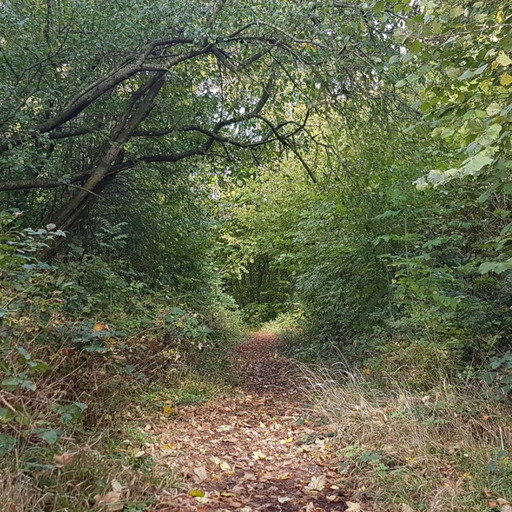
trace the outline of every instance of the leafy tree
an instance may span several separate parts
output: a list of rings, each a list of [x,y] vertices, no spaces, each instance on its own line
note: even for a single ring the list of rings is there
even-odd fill
[[[203,155],[228,156],[239,150],[249,150],[256,158],[267,145],[286,146],[303,164],[314,180],[314,173],[301,155],[298,139],[312,113],[347,96],[356,97],[379,81],[375,70],[395,18],[385,2],[375,2],[379,8],[373,13],[370,5],[279,2],[254,3],[245,0],[209,2],[151,2],[131,0],[121,6],[116,2],[65,1],[5,2],[1,14],[2,35],[0,81],[5,97],[0,115],[1,191],[35,191],[21,199],[29,204],[56,203],[44,213],[62,230],[69,230],[85,215],[91,204],[120,175],[139,169],[147,173],[156,168],[167,173],[174,163]],[[47,195],[50,189],[61,190],[54,196]],[[20,195],[7,195],[16,204]]]
[[[512,114],[512,12],[508,2],[494,1],[475,2],[468,0],[453,0],[445,2],[420,1],[416,15],[407,19],[400,40],[409,50],[404,55],[393,57],[391,61],[397,64],[401,62],[409,63],[411,72],[397,83],[398,87],[419,89],[420,93],[416,105],[424,114],[433,136],[445,140],[449,153],[448,165],[439,169],[430,169],[430,173],[416,181],[419,189],[430,185],[440,187],[452,180],[468,182],[470,188],[483,188],[479,201],[490,201],[499,213],[499,223],[510,216],[510,208],[512,147],[510,134]],[[508,223],[493,239],[500,263],[482,263],[481,271],[502,273],[512,268],[510,261],[510,227]]]

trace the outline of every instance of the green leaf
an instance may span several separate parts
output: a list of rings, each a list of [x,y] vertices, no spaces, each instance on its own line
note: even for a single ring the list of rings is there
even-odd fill
[[[472,70],[468,69],[463,74],[458,77],[458,80],[461,81],[467,80],[474,77],[475,75],[475,74]]]
[[[494,102],[487,107],[486,112],[490,117],[496,116],[497,115],[501,113],[502,108],[498,103]]]
[[[27,361],[31,360],[31,356],[25,348],[21,347],[17,347],[17,350],[20,355]]]
[[[503,53],[501,53],[495,60],[494,62],[501,66],[506,67],[512,65],[512,60],[507,54]]]
[[[498,263],[494,262],[488,262],[482,263],[479,267],[479,272],[482,274],[492,273],[501,274],[507,271],[512,269],[512,262],[507,261],[507,262]]]
[[[469,159],[462,169],[464,175],[477,175],[482,168],[492,163],[494,160],[482,152]]]
[[[0,408],[0,423],[4,423],[4,424],[9,422],[14,418],[14,414],[10,409],[4,408]]]
[[[12,451],[15,447],[17,443],[17,439],[10,435],[2,433],[0,433],[0,455],[4,455]]]
[[[60,435],[58,431],[54,429],[37,429],[33,432],[36,434],[43,440],[47,443],[51,445],[55,444],[58,440]]]

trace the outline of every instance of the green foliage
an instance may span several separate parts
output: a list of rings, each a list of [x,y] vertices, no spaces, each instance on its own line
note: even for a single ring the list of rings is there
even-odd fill
[[[37,230],[21,227],[18,213],[1,213],[0,256],[3,263],[0,278],[1,343],[0,372],[0,387],[6,400],[0,412],[1,451],[13,450],[21,438],[55,444],[64,432],[92,419],[104,407],[103,400],[97,401],[114,382],[129,388],[156,379],[168,379],[200,354],[206,358],[223,342],[230,317],[221,301],[214,301],[215,291],[210,291],[211,301],[198,312],[200,300],[194,303],[195,309],[176,296],[176,292],[168,287],[150,288],[143,275],[129,268],[124,260],[109,262],[94,254],[82,254],[79,263],[68,260],[49,265],[38,260],[38,252],[45,249],[49,240],[63,235],[51,226]],[[123,226],[118,225],[106,232],[108,225],[98,235],[106,258],[125,244],[125,238],[119,231]],[[51,381],[61,382],[61,376],[74,374],[74,385],[47,396]],[[217,311],[224,311],[225,322],[221,325],[216,318]],[[85,365],[90,369],[82,376],[75,371]],[[100,396],[94,397],[94,387]],[[91,389],[91,375],[95,383]]]
[[[411,73],[401,81],[413,87],[420,87],[420,98],[414,105],[424,113],[423,122],[429,125],[433,136],[446,142],[450,158],[445,166],[418,179],[416,183],[419,188],[429,186],[440,187],[452,180],[465,182],[480,187],[479,201],[489,202],[502,210],[503,226],[489,242],[494,246],[497,263],[484,262],[479,270],[484,273],[492,272],[501,273],[510,270],[508,233],[511,229],[507,220],[510,214],[508,196],[510,192],[509,178],[512,154],[510,139],[512,104],[512,92],[510,74],[512,43],[510,32],[512,13],[507,2],[471,2],[467,0],[453,0],[446,2],[418,2],[421,6],[416,16],[409,19],[398,38],[408,48],[408,53],[395,60],[395,66],[401,61],[406,61]]]

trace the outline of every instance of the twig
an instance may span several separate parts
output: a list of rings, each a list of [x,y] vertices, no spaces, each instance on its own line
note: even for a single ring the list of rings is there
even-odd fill
[[[17,414],[18,411],[2,396],[0,396],[0,399],[5,406],[12,412],[15,414]]]

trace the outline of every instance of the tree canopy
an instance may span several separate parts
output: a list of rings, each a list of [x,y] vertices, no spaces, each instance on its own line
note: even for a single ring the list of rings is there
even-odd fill
[[[243,506],[236,494],[190,488],[164,474],[174,491],[144,482],[160,477],[161,460],[146,453],[152,426],[174,421],[182,406],[195,405],[236,388],[236,398],[218,398],[215,421],[228,409],[234,422],[257,402],[244,431],[244,451],[257,439],[286,452],[296,470],[294,490],[302,489],[303,456],[312,444],[320,450],[314,476],[301,494],[278,502],[303,510],[319,499],[326,507],[341,507],[354,477],[358,491],[346,510],[398,510],[468,510],[508,512],[512,501],[510,455],[512,372],[512,6],[506,0],[311,0],[19,0],[0,3],[0,455],[16,452],[17,483],[28,486],[43,510],[87,510],[115,494],[110,510],[149,510],[188,489],[172,506],[227,502]],[[181,476],[205,486],[208,463],[224,472],[219,481],[231,485],[242,471],[264,488],[283,474],[254,472],[254,465],[278,462],[256,447],[235,470],[202,445],[195,451],[202,463]],[[107,432],[100,459],[117,469],[86,467],[84,481],[68,471],[57,446],[96,446],[91,436]],[[322,417],[314,422],[294,401],[305,381]],[[233,426],[198,424],[220,447]],[[297,450],[288,433],[276,442],[276,432],[283,428],[307,434]],[[333,440],[336,463],[330,457],[326,417],[343,441]],[[289,357],[303,360],[302,377],[292,373]],[[4,475],[14,470],[0,462],[0,503]],[[276,422],[284,408],[293,425]],[[236,349],[250,330],[263,330]],[[128,471],[130,483],[110,479]],[[133,494],[148,502],[129,502]],[[294,379],[283,385],[288,370]]]

